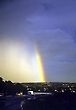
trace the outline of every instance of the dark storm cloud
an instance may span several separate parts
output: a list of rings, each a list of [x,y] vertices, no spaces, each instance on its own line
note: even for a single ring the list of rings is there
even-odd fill
[[[66,81],[75,81],[76,71],[76,67],[75,69],[76,63],[76,40],[75,36],[76,28],[76,0],[12,0],[12,2],[11,2],[8,0],[8,2],[2,2],[2,5],[0,9],[0,37],[10,37],[11,39],[16,37],[18,39],[23,39],[21,40],[27,39],[32,43],[36,43],[38,46],[43,58],[44,65],[47,78],[47,80]],[[74,74],[73,76],[71,75]],[[50,78],[48,77],[51,76]]]

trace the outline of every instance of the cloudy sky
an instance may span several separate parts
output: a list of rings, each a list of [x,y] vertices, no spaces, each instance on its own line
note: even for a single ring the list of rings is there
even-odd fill
[[[39,50],[41,56],[46,79],[46,81],[65,81],[76,82],[76,0],[1,0],[0,3],[0,75],[7,79],[14,81],[33,81],[38,76],[34,72],[31,65],[32,61],[34,58],[34,45],[36,45]],[[30,69],[32,73],[32,77],[33,78],[29,77],[30,73],[29,69],[23,69],[25,68],[30,68]],[[16,74],[20,75],[19,79],[18,77],[17,79]],[[23,64],[26,66],[22,66]],[[21,67],[20,69],[18,68]],[[25,73],[25,78],[24,76]],[[21,64],[22,61],[22,65]]]

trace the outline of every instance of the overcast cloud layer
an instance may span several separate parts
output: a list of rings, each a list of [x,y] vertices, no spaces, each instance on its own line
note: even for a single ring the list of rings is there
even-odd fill
[[[40,51],[42,56],[45,73],[48,82],[49,81],[67,81],[76,82],[76,0],[11,0],[13,1],[7,0],[7,2],[4,0],[0,2],[0,40],[5,39],[12,39],[20,41],[26,44],[28,41],[28,46],[30,47],[31,45],[36,44]]]

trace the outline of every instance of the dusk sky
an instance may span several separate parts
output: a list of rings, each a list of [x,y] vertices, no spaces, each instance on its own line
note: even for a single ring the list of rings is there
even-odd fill
[[[7,80],[9,80],[17,82],[38,81],[38,74],[36,70],[35,52],[34,47],[36,47],[39,51],[39,53],[42,59],[42,62],[46,81],[53,81],[57,82],[63,81],[63,82],[67,81],[72,82],[76,82],[76,0],[0,0],[0,76],[1,76]]]

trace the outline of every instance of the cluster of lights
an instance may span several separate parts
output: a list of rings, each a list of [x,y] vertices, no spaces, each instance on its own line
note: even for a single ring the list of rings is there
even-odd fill
[[[70,91],[73,93],[75,93],[76,91],[72,90],[74,91]]]
[[[16,93],[17,96],[22,96],[23,94],[23,92],[19,92],[21,93]]]
[[[75,93],[76,91],[71,89],[72,88],[68,89],[73,93]],[[67,89],[63,90],[63,88],[60,92],[62,92],[63,94],[66,90]],[[59,92],[57,89],[53,90],[56,92]]]
[[[32,89],[27,86],[27,91],[28,91]]]
[[[54,91],[57,92],[59,91],[55,89]]]
[[[56,89],[53,91],[58,92],[60,92]],[[63,88],[61,91],[62,92],[64,92]]]

